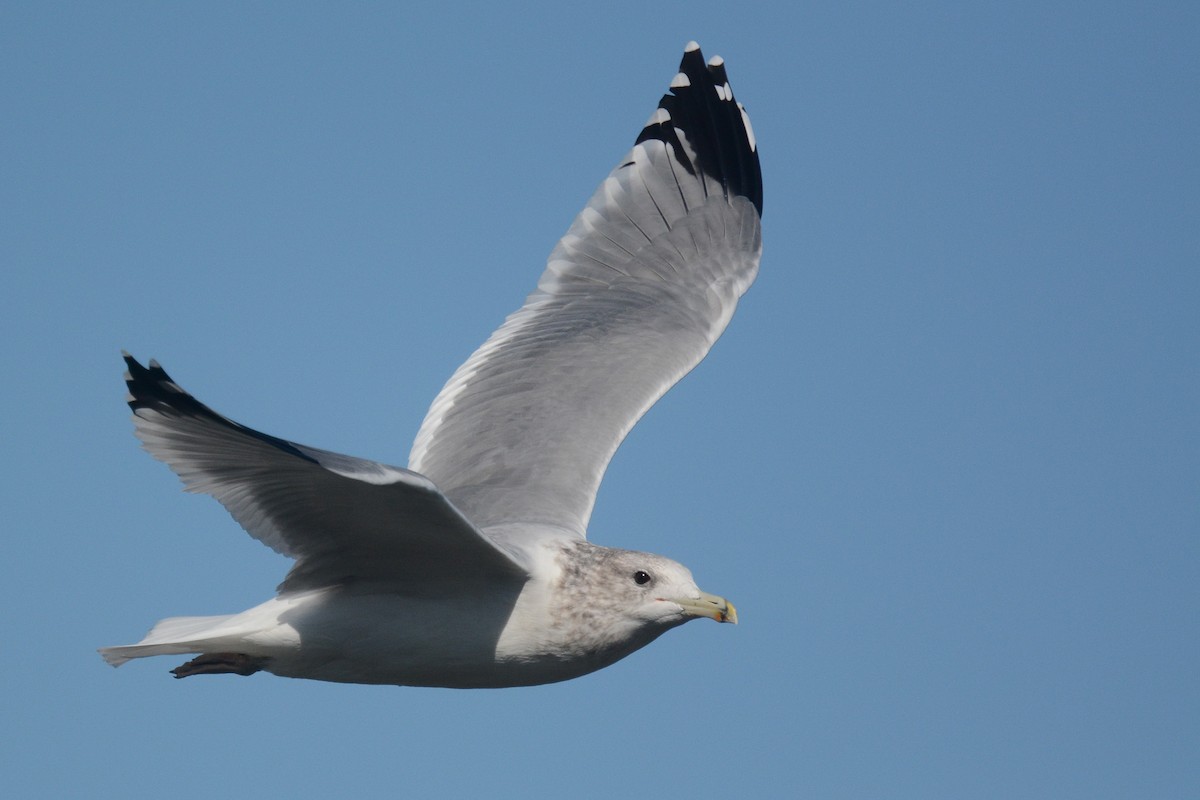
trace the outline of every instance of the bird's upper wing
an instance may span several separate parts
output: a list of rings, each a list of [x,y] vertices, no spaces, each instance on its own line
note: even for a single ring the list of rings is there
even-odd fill
[[[253,537],[297,561],[280,587],[281,591],[299,590],[358,580],[404,582],[408,587],[449,578],[523,580],[527,572],[474,527],[428,479],[407,470],[299,445],[252,430],[215,413],[179,387],[154,360],[146,368],[126,353],[128,401],[134,413],[135,429],[146,450],[178,474],[188,491],[212,494]]]
[[[551,255],[535,292],[454,374],[432,404],[411,451],[409,467],[429,477],[480,528],[516,523],[549,525],[583,537],[603,472],[623,437],[650,406],[703,358],[727,325],[737,301],[756,276],[761,250],[761,176],[755,141],[745,110],[733,97],[721,58],[706,62],[694,41],[687,47],[678,73],[629,154],[601,185]]]

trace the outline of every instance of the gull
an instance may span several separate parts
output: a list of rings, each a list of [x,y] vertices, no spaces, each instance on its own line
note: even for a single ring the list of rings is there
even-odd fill
[[[526,686],[568,680],[613,664],[674,627],[697,617],[736,623],[735,606],[698,588],[688,568],[664,556],[591,544],[585,536],[596,493],[610,458],[638,418],[707,354],[757,273],[761,250],[762,185],[756,143],[745,108],[734,99],[721,57],[705,60],[697,43],[690,42],[675,77],[631,149],[602,183],[554,249],[533,293],[450,378],[425,416],[404,469],[281,440],[222,417],[182,389],[154,359],[145,366],[124,352],[135,432],[148,452],[176,472],[187,491],[210,494],[256,539],[295,561],[273,598],[240,614],[162,619],[138,644],[99,649],[108,664],[157,655],[195,655],[172,672],[178,678],[204,674],[268,672],[278,676],[350,683],[471,688]]]

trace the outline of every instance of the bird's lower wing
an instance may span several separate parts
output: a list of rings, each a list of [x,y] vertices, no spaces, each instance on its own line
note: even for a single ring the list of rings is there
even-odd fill
[[[188,490],[214,496],[253,537],[297,561],[279,589],[286,592],[361,580],[413,584],[444,579],[520,579],[526,571],[475,528],[428,479],[411,471],[299,445],[252,430],[214,412],[180,388],[154,360],[147,368],[125,353],[130,406],[134,413],[135,430],[146,450],[177,473]]]

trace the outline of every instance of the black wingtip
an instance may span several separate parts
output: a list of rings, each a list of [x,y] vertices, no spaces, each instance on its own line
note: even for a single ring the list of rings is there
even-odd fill
[[[692,174],[699,170],[719,181],[728,197],[743,196],[752,202],[761,216],[763,200],[761,172],[755,138],[745,109],[736,100],[730,87],[723,59],[716,57],[706,61],[698,44],[693,41],[686,45],[677,76],[671,82],[670,93],[664,95],[658,106],[660,110],[642,130],[635,143],[657,139],[671,147],[678,161]],[[681,131],[695,152],[697,164],[692,163],[679,137]]]
[[[300,450],[292,443],[246,427],[217,413],[196,399],[177,384],[158,362],[151,358],[145,367],[126,351],[121,352],[127,368],[125,379],[128,391],[127,403],[136,416],[140,410],[146,409],[170,417],[193,417],[207,420],[256,438],[286,452],[308,461],[319,463],[313,456]]]
[[[177,385],[167,372],[153,359],[149,359],[148,366],[144,366],[126,351],[122,350],[122,355],[127,369],[125,380],[129,395],[127,399],[128,405],[135,413],[141,408],[150,408],[157,411],[200,416],[218,416]]]

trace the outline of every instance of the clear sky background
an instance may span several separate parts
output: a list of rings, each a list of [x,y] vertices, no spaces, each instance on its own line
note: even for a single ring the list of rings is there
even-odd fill
[[[12,797],[461,797],[548,796],[912,798],[1190,798],[1200,787],[1200,9],[1196,3],[758,3],[610,1],[592,4],[296,4],[4,3],[0,13],[0,299],[4,512],[0,586],[0,793]],[[638,134],[691,38],[723,57],[757,132],[766,187],[762,273],[711,356],[644,418],[611,464],[590,528],[594,542],[657,551],[689,564],[701,585],[738,603],[741,626],[693,622],[609,669],[562,685],[491,692],[348,686],[256,676],[172,680],[169,657],[109,669],[93,649],[136,640],[161,616],[235,612],[269,597],[288,563],[245,535],[212,499],[182,494],[176,477],[138,449],[123,401],[119,349],[161,361],[199,399],[239,421],[303,443],[402,465],[426,407],[451,372],[531,290],[554,242]]]

